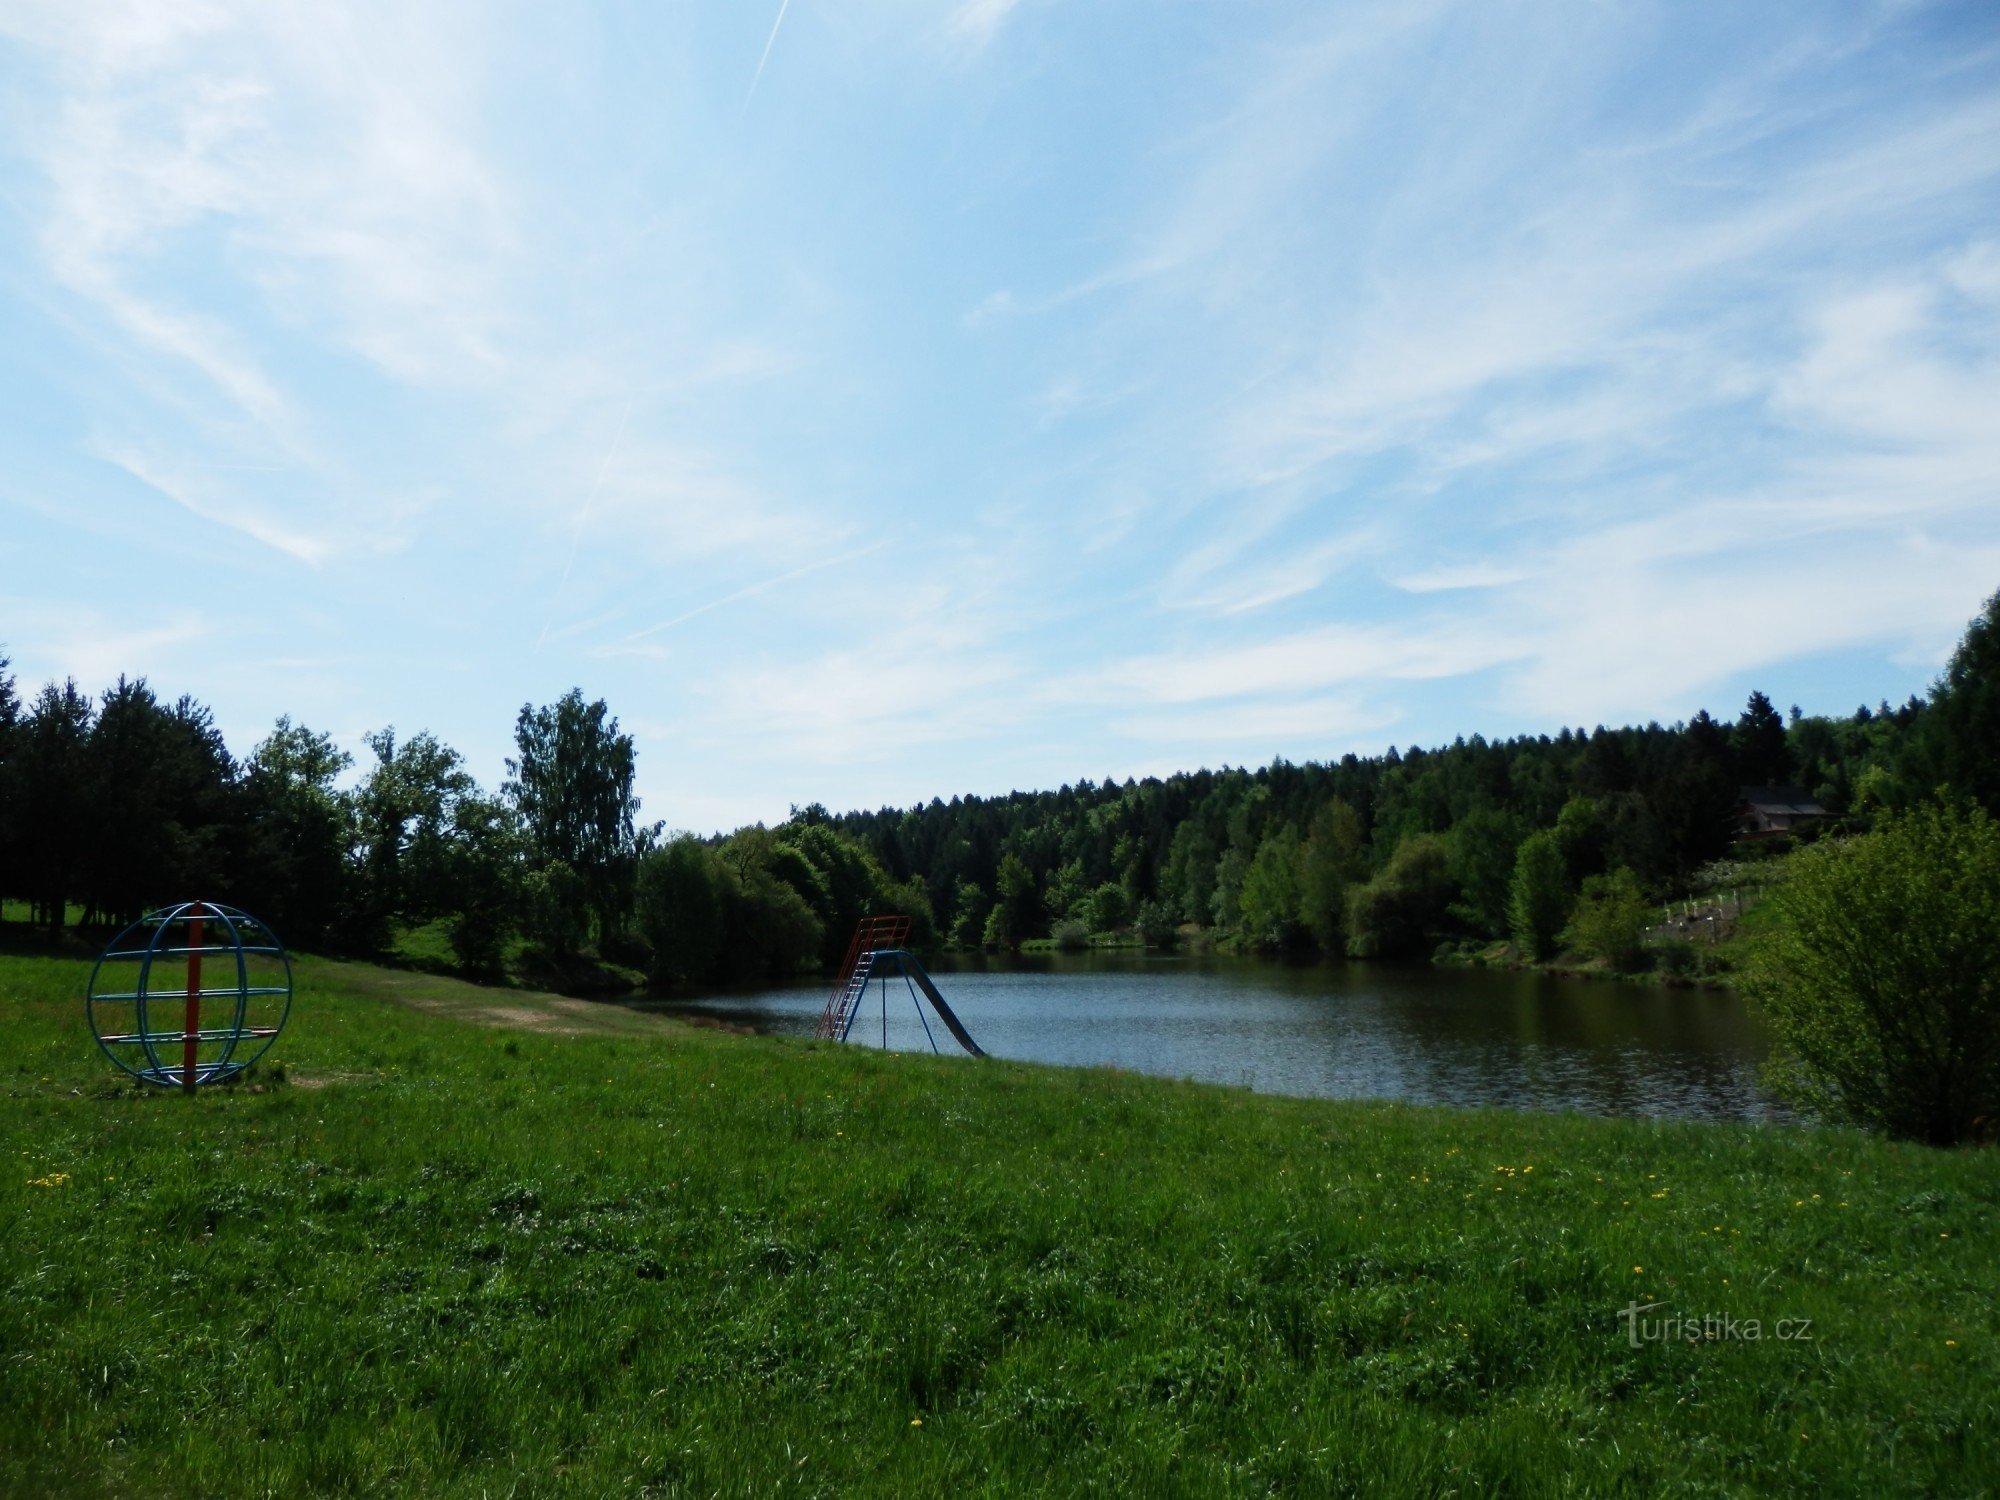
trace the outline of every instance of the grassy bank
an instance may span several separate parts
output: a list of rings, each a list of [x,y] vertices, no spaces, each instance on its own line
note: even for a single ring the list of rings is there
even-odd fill
[[[186,1098],[119,1087],[88,1041],[78,1004],[84,964],[0,958],[0,1017],[9,1046],[0,1098],[0,1489],[13,1493],[266,1495],[339,1490],[437,1495],[836,1493],[1985,1493],[1995,1484],[2000,1365],[1993,1342],[2000,1156],[1902,1148],[1852,1135],[1295,1101],[1110,1073],[879,1054],[730,1035],[526,992],[481,990],[441,977],[306,960],[293,1024],[259,1085]],[[1663,1302],[1645,1317],[1732,1315],[1739,1337],[1631,1345],[1618,1309]],[[1777,1320],[1810,1320],[1810,1338],[1777,1339]]]

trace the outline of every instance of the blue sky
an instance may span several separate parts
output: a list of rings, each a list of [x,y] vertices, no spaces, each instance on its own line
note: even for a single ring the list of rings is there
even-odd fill
[[[517,708],[581,685],[637,735],[646,815],[707,832],[816,800],[841,808],[1554,728],[1737,711],[1750,687],[1819,712],[1922,690],[2000,575],[2000,9],[1969,4],[873,0],[549,6],[10,0],[0,28],[0,641],[28,683],[72,673],[93,691],[123,670],[209,702],[240,753],[286,711],[355,748],[371,728],[432,729],[497,784]]]

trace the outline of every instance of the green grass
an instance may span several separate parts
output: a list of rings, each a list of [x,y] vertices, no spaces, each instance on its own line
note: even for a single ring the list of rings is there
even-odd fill
[[[1669,1125],[1289,1100],[1126,1075],[866,1052],[727,1035],[592,1005],[413,973],[303,960],[293,1021],[259,1084],[187,1097],[120,1087],[90,1044],[77,1001],[87,967],[71,959],[0,958],[0,1247],[0,1493],[129,1495],[1302,1494],[1991,1493],[2000,1372],[1994,1337],[2000,1156],[1904,1148],[1846,1132]],[[1812,1319],[1812,1340],[1628,1344],[1617,1310],[1636,1299],[1685,1316]]]

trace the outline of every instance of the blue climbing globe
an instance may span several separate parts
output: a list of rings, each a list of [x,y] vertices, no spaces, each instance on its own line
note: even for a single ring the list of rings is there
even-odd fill
[[[99,1048],[122,1070],[149,1083],[191,1090],[237,1076],[262,1057],[285,1026],[294,993],[289,955],[273,931],[263,922],[238,909],[215,902],[191,901],[153,911],[118,934],[100,955],[89,981],[86,1010]]]

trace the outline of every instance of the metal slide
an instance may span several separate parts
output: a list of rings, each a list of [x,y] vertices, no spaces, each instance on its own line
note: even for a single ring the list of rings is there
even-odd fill
[[[869,982],[878,976],[885,978],[892,967],[927,999],[940,1019],[965,1051],[976,1058],[986,1056],[945,1000],[912,951],[904,949],[884,949],[861,953],[842,992],[848,997],[842,1001],[837,1031],[833,1032],[833,1039],[845,1042],[861,1009],[859,1001]]]
[[[968,1053],[976,1057],[986,1056],[949,1006],[928,975],[912,954],[905,951],[897,955],[902,959],[905,974],[923,993],[953,1036]]]

